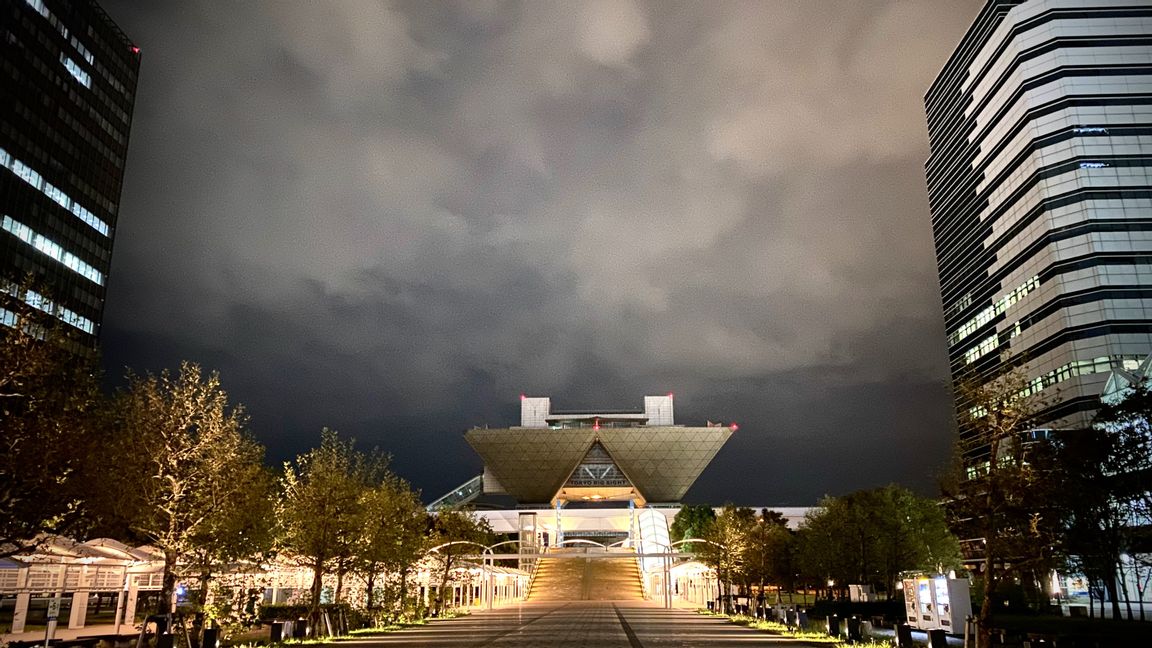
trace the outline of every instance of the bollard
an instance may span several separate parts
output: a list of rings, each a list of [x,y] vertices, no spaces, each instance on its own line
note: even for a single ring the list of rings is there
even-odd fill
[[[836,637],[840,636],[840,620],[837,615],[833,614],[828,617],[827,622],[827,635]]]
[[[847,628],[848,640],[851,642],[863,642],[863,637],[860,620],[857,616],[852,616],[847,621]]]
[[[156,648],[174,648],[174,635],[166,632],[157,635]]]
[[[219,637],[219,628],[204,628],[202,631],[202,648],[217,648]]]
[[[293,628],[292,637],[298,639],[302,639],[307,637],[308,621],[302,618],[299,618],[293,624]]]
[[[901,623],[896,626],[897,644],[898,648],[914,648],[915,645],[912,638],[912,629],[910,625],[906,623]]]
[[[946,631],[943,629],[933,629],[928,631],[929,644],[930,648],[948,648]]]
[[[270,625],[270,632],[269,641],[274,644],[282,642],[284,637],[284,621],[273,621]]]

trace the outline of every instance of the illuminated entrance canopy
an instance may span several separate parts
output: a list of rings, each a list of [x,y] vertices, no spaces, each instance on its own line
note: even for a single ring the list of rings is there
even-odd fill
[[[644,410],[552,412],[550,399],[522,397],[522,425],[508,428],[475,428],[465,433],[465,438],[484,461],[483,490],[484,494],[507,494],[522,504],[562,504],[572,502],[631,502],[637,504],[678,502],[731,435],[733,427],[710,423],[700,428],[674,424],[672,396],[646,396]]]

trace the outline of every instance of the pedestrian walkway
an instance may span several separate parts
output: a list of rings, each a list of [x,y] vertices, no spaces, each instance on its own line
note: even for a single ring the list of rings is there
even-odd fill
[[[668,610],[646,602],[577,601],[562,603],[527,603],[457,618],[435,621],[426,626],[416,627],[377,637],[341,642],[346,648],[393,648],[416,647],[447,648],[465,646],[472,648],[498,647],[613,648],[683,648],[696,646],[787,647],[802,648],[807,646],[827,648],[827,644],[800,641],[749,629],[721,619],[683,610]]]

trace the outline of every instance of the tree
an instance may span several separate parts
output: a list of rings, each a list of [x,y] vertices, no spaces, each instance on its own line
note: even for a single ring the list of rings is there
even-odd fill
[[[296,458],[295,463],[285,463],[280,482],[282,495],[276,510],[278,529],[278,547],[285,555],[312,569],[313,575],[309,601],[311,622],[317,627],[323,588],[323,576],[344,565],[350,565],[362,532],[364,495],[381,480],[385,464],[380,457],[366,455],[355,450],[353,442],[340,439],[337,432],[324,428],[321,437],[321,445]]]
[[[757,583],[759,593],[764,594],[767,584],[777,587],[777,603],[781,591],[786,587],[792,590],[794,578],[794,555],[796,546],[795,535],[787,526],[785,519],[779,512],[764,509],[749,531],[749,539],[745,569],[751,581]]]
[[[220,570],[230,563],[242,561],[260,562],[270,554],[274,540],[273,532],[274,524],[273,510],[275,477],[262,463],[264,449],[250,440],[237,448],[238,460],[235,464],[227,488],[218,488],[210,495],[218,500],[211,505],[216,512],[191,537],[191,550],[187,558],[188,571],[196,577],[198,584],[195,602],[210,620],[216,621],[207,606],[212,581]],[[203,616],[198,616],[193,635],[199,636]]]
[[[1041,583],[1062,560],[1063,519],[1053,444],[1048,442],[1044,431],[1038,429],[1037,417],[1044,405],[1034,385],[1019,368],[983,381],[972,379],[958,383],[956,396],[961,414],[959,440],[953,470],[943,488],[953,531],[960,537],[973,540],[973,555],[981,560],[980,585],[982,600],[977,617],[977,647],[990,647],[995,602],[1005,584],[1016,578],[1039,596],[1045,591]]]
[[[708,505],[684,505],[677,513],[669,529],[670,540],[674,542],[692,538],[704,538],[717,517],[712,507]],[[686,543],[684,551],[694,551],[694,543]]]
[[[940,572],[960,566],[959,543],[947,528],[944,512],[935,501],[919,497],[901,486],[891,486],[859,491],[844,496],[824,498],[819,508],[809,512],[800,533],[800,561],[807,576],[817,581],[830,580],[834,585],[829,585],[843,593],[849,584],[868,584],[891,595],[893,585],[901,571],[916,570]]]
[[[750,532],[755,523],[756,516],[752,509],[726,504],[707,530],[704,539],[710,541],[697,550],[703,561],[717,571],[717,576],[722,588],[722,606],[724,613],[731,610],[733,582],[739,580],[747,583],[745,568],[750,541]]]
[[[241,407],[231,407],[216,372],[204,377],[198,365],[184,361],[175,377],[165,370],[159,375],[129,376],[129,386],[114,399],[118,444],[116,476],[122,482],[112,490],[129,527],[154,546],[164,555],[163,582],[158,613],[170,613],[179,568],[200,551],[214,557],[246,553],[250,546],[243,530],[252,526],[239,516],[250,515],[252,511],[235,511],[235,504],[249,499],[254,482],[246,477],[260,473],[263,450],[245,431],[246,418]]]
[[[493,543],[494,535],[487,521],[474,515],[471,511],[460,509],[442,509],[436,512],[432,530],[433,544],[439,548],[435,553],[439,566],[439,584],[434,604],[436,613],[441,614],[445,608],[444,592],[449,582],[452,570],[460,564],[462,556],[478,554],[483,547]]]
[[[92,519],[86,491],[92,487],[94,475],[110,467],[102,442],[105,401],[99,390],[95,358],[90,354],[75,354],[76,340],[60,328],[33,316],[25,310],[17,313],[12,326],[0,326],[0,558],[34,551],[48,535],[85,536]]]
[[[357,543],[353,570],[365,580],[367,592],[366,606],[370,613],[380,605],[377,596],[377,582],[381,576],[392,581],[391,586],[386,582],[383,591],[384,605],[389,611],[398,607],[402,611],[406,608],[407,578],[412,567],[423,555],[427,547],[428,516],[417,493],[403,480],[390,474],[383,482],[363,495],[361,535]]]
[[[1063,431],[1058,438],[1058,457],[1067,495],[1064,501],[1068,508],[1067,547],[1071,564],[1095,582],[1102,582],[1111,600],[1113,618],[1121,618],[1119,598],[1129,599],[1121,554],[1138,554],[1135,545],[1142,541],[1140,527],[1147,525],[1152,518],[1152,429],[1148,423],[1152,414],[1152,397],[1145,379],[1131,385],[1113,397],[1104,398],[1091,429]],[[1138,589],[1138,600],[1142,600],[1148,575],[1137,573],[1134,580]],[[1136,561],[1132,566],[1139,572],[1144,565]],[[1129,603],[1128,615],[1133,614]],[[1124,591],[1118,591],[1118,582]]]

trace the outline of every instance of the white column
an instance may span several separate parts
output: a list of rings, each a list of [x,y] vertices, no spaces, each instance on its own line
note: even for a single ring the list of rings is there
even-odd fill
[[[68,629],[78,629],[84,627],[85,623],[88,600],[88,589],[90,574],[90,569],[88,565],[83,565],[80,569],[76,591],[72,594],[72,600],[68,625]]]
[[[11,630],[12,633],[19,633],[24,632],[27,619],[27,613],[30,601],[30,592],[23,591],[27,584],[29,572],[29,567],[25,565],[18,568],[16,587],[18,592],[16,597]]]
[[[129,573],[128,580],[128,585],[126,601],[124,606],[123,623],[130,626],[134,626],[138,597],[138,588],[134,578]]]

